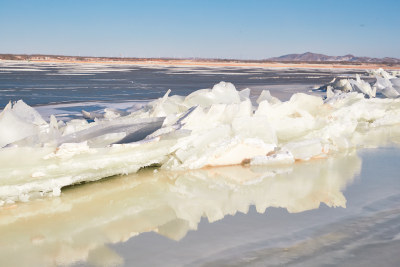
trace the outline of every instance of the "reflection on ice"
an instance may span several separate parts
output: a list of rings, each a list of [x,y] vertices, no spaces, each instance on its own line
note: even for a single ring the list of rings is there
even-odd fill
[[[250,88],[238,92],[233,84],[222,82],[209,89],[198,90],[187,96],[169,96],[170,90],[162,98],[155,100],[128,114],[117,110],[107,110],[102,114],[84,112],[85,116],[94,122],[78,119],[62,122],[51,116],[49,122],[44,121],[38,112],[21,101],[7,105],[0,115],[0,204],[24,201],[43,195],[59,195],[61,188],[74,184],[96,180],[115,175],[133,173],[144,167],[157,166],[164,170],[180,171],[239,164],[260,165],[292,164],[296,161],[305,161],[329,156],[355,148],[380,145],[385,142],[395,140],[400,134],[400,98],[375,98],[375,92],[379,93],[390,84],[396,89],[398,78],[382,70],[374,72],[377,79],[376,86],[360,79],[340,81],[338,87],[334,82],[326,87],[327,99],[300,93],[294,94],[288,101],[282,102],[264,90],[253,105],[250,96]]]
[[[127,176],[118,177],[65,190],[61,197],[40,199],[25,203],[3,206],[0,211],[0,257],[4,266],[33,265],[58,265],[69,264],[79,261],[88,261],[93,264],[100,262],[115,265],[124,262],[117,254],[107,248],[107,244],[122,242],[142,233],[152,231],[171,239],[178,240],[184,237],[189,230],[196,230],[202,217],[206,217],[208,221],[213,222],[238,212],[246,213],[253,204],[258,212],[263,213],[269,207],[280,207],[292,212],[299,212],[317,208],[323,203],[331,207],[346,207],[346,199],[341,192],[360,170],[362,161],[353,153],[323,159],[282,166],[232,166],[183,171],[156,171],[152,168]]]

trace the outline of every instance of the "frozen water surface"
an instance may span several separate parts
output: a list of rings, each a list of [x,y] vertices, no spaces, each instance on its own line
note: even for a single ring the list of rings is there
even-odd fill
[[[119,265],[134,266],[220,265],[253,266],[296,265],[377,265],[394,266],[398,263],[400,187],[398,172],[400,133],[400,106],[398,74],[378,70],[371,72],[285,69],[180,67],[57,64],[3,63],[0,72],[2,101],[6,104],[5,95],[12,93],[34,107],[21,101],[8,104],[0,114],[0,214],[0,260],[4,266],[33,265]],[[24,90],[36,91],[40,98],[24,97]],[[120,83],[126,79],[136,86],[129,89]],[[82,78],[67,73],[92,75]],[[47,89],[58,93],[45,95]],[[11,80],[9,71],[18,79]],[[219,80],[234,81],[236,85]],[[123,99],[122,91],[129,91]]]

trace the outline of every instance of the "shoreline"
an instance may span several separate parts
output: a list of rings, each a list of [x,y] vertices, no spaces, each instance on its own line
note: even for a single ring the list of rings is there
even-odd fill
[[[370,64],[366,63],[356,64],[324,63],[294,63],[272,62],[259,63],[247,62],[221,62],[207,61],[185,60],[145,60],[147,61],[140,60],[114,61],[112,60],[96,61],[63,60],[0,60],[0,62],[19,62],[42,63],[78,64],[100,64],[131,65],[146,65],[169,66],[193,66],[216,67],[245,67],[268,68],[297,68],[302,69],[306,68],[310,69],[376,69],[381,68],[393,70],[400,70],[400,65],[395,65],[391,66],[386,64]]]

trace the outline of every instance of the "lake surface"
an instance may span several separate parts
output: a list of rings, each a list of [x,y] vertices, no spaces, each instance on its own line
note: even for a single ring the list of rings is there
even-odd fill
[[[136,174],[108,178],[102,181],[64,188],[60,197],[49,197],[0,207],[0,266],[219,266],[398,266],[400,261],[400,167],[400,136],[391,136],[390,140],[384,139],[377,143],[375,148],[352,151],[327,158],[278,167],[232,166],[180,172],[170,172],[147,168]],[[272,94],[284,100],[296,91],[306,92],[327,82],[338,76],[347,77],[364,71],[346,70],[179,67],[118,65],[64,64],[0,62],[0,107],[4,106],[8,101],[21,99],[33,106],[46,118],[53,113],[66,120],[80,116],[80,109],[95,111],[109,106],[129,110],[143,102],[164,95],[166,90],[171,89],[173,94],[186,95],[195,90],[210,87],[222,80],[234,83],[238,89],[251,88],[255,99],[263,89],[270,89]]]

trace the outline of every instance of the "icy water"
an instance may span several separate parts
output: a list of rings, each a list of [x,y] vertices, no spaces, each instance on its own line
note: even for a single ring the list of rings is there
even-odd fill
[[[108,178],[101,181],[64,188],[60,197],[49,197],[0,207],[0,266],[7,266],[283,266],[322,266],[398,266],[400,261],[400,192],[399,169],[400,155],[398,130],[394,129],[389,144],[385,138],[377,140],[372,148],[340,154],[328,158],[301,162],[286,166],[234,166],[185,171],[165,171],[147,168],[136,174]],[[80,109],[94,111],[107,107],[115,107],[126,110],[136,109],[144,101],[162,96],[168,88],[175,94],[186,95],[195,90],[210,87],[222,80],[233,82],[239,90],[249,87],[256,96],[264,89],[270,89],[272,94],[284,100],[297,91],[305,92],[338,76],[352,76],[363,71],[341,70],[179,67],[72,64],[41,64],[0,62],[0,99],[2,108],[9,100],[22,99],[35,107],[46,118],[55,113],[57,117],[66,120],[80,116]]]

